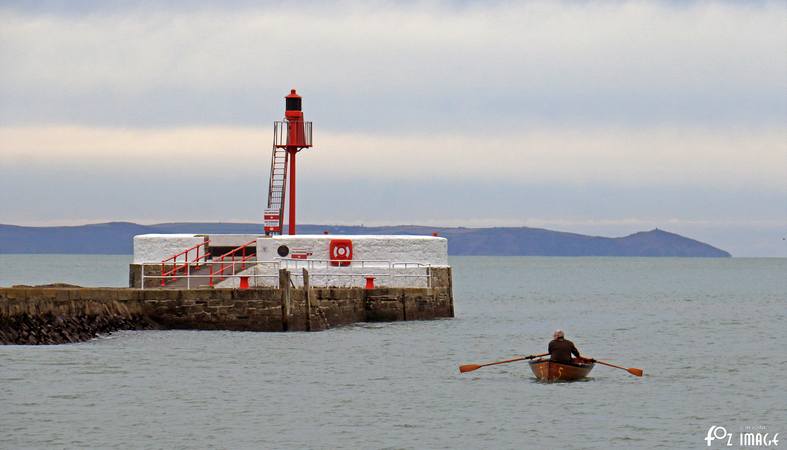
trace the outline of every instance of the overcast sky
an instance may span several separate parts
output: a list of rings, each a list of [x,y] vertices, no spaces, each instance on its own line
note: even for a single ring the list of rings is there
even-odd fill
[[[283,116],[283,97],[294,87],[303,95],[306,119],[314,122],[315,148],[299,154],[299,219],[305,223],[462,225],[466,226],[523,225],[612,236],[658,227],[705,241],[741,256],[787,256],[787,2],[418,2],[195,2],[5,1],[0,8],[0,223],[45,225],[124,220],[146,223],[169,221],[259,221],[266,202],[272,123]]]

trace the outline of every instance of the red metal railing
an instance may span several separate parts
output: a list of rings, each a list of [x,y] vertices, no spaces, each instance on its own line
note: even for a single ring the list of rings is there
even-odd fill
[[[196,268],[200,267],[200,261],[206,262],[210,255],[208,251],[209,240],[207,240],[178,253],[161,261],[161,286],[165,286],[168,279],[173,282],[177,280],[178,274],[181,270],[185,274],[189,269],[189,265],[196,263]],[[190,260],[189,256],[192,251],[196,252],[194,258]],[[182,255],[183,259],[182,264],[178,261]],[[171,264],[171,269],[167,270],[167,266]],[[202,247],[202,254],[199,253]]]
[[[216,258],[214,258],[210,266],[210,274],[209,285],[214,286],[214,277],[221,278],[227,268],[232,268],[230,274],[233,275],[236,273],[235,268],[237,263],[241,265],[240,271],[245,270],[247,261],[256,256],[256,245],[257,240],[255,239]],[[255,250],[252,254],[246,249],[254,244]],[[216,269],[216,265],[218,265],[219,269]],[[240,256],[240,260],[236,259]]]

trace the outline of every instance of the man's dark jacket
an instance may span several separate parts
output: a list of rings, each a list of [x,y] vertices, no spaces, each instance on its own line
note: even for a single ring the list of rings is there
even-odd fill
[[[572,354],[579,357],[580,353],[572,342],[563,338],[553,339],[549,344],[548,349],[550,356],[550,360],[555,362],[572,363]]]

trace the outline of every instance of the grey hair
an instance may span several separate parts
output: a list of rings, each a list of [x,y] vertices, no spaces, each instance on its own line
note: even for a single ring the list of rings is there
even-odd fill
[[[564,337],[564,333],[562,330],[558,329],[554,331],[553,335],[555,338]]]

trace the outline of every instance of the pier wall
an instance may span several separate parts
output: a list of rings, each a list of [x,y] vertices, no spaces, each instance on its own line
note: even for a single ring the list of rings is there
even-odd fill
[[[395,288],[415,288],[430,287],[429,279],[431,268],[448,269],[447,239],[434,236],[380,235],[288,235],[263,237],[254,235],[224,234],[195,235],[187,234],[147,234],[134,237],[134,254],[129,274],[129,288],[161,286],[162,260],[165,272],[173,267],[172,255],[178,254],[179,278],[189,278],[190,287],[210,284],[217,288],[235,288],[241,285],[239,274],[246,277],[243,282],[253,287],[277,287],[278,269],[287,269],[293,272],[293,281],[296,286],[302,284],[298,275],[303,268],[312,272],[314,286],[329,287],[365,287],[367,277],[373,277],[375,286]],[[234,256],[218,258],[241,246],[255,242],[242,250],[251,254],[248,260],[241,261]],[[208,283],[209,271],[198,271],[203,265],[232,276],[214,278]],[[206,260],[199,258],[207,253],[212,256]],[[188,248],[193,248],[187,255],[182,253]],[[190,263],[187,272],[185,266],[187,259]],[[145,277],[143,286],[142,274],[143,266]],[[195,249],[201,243],[207,244]]]
[[[257,256],[260,261],[271,261],[300,254],[305,264],[310,260],[328,260],[333,258],[329,251],[331,241],[347,241],[351,243],[353,261],[368,261],[367,266],[375,267],[375,260],[381,266],[384,261],[401,262],[416,262],[432,266],[448,266],[447,238],[428,236],[396,235],[281,235],[257,239]],[[287,252],[284,254],[280,253],[281,249]]]
[[[127,329],[184,329],[258,331],[317,331],[360,322],[427,320],[454,316],[450,269],[435,270],[431,288],[380,288],[376,289],[342,288],[292,287],[288,271],[282,271],[281,287],[249,289],[195,289],[191,290],[111,288],[57,288],[23,287],[0,288],[0,344],[54,344],[83,341],[94,337],[98,334]]]
[[[205,237],[192,234],[147,234],[145,235],[138,235],[133,238],[133,259],[134,263],[161,261],[187,249],[199,244],[205,242]]]

